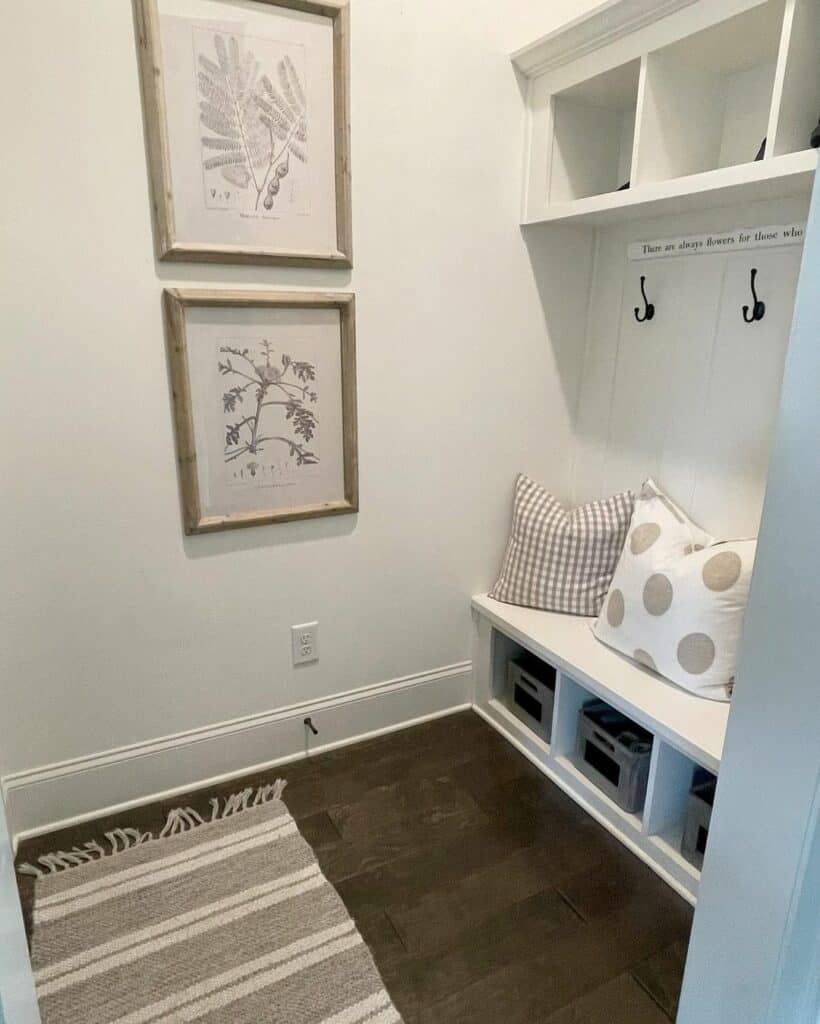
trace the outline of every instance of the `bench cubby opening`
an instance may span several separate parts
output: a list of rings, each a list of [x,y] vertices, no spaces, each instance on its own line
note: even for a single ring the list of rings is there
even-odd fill
[[[705,841],[699,830],[694,843],[695,849],[701,847],[700,857],[687,856],[683,848],[683,842],[690,813],[690,806],[694,787],[703,792],[705,785],[716,780],[715,774],[683,754],[667,743],[659,742],[653,753],[643,830],[666,855],[679,861],[681,868],[695,878],[699,878]],[[700,802],[708,801],[711,797],[705,795]]]
[[[492,666],[490,676],[491,701],[497,713],[513,722],[515,727],[525,731],[532,743],[546,753],[550,752],[550,742],[554,726],[554,704],[558,673],[554,667],[502,632],[493,629],[492,640]]]

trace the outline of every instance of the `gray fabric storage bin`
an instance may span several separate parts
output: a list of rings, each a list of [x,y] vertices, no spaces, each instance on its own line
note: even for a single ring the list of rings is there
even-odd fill
[[[507,668],[506,705],[515,716],[547,743],[551,740],[552,723],[556,680],[556,669],[527,652],[509,660]]]
[[[696,779],[688,798],[686,822],[681,847],[681,854],[698,869],[702,868],[709,831],[717,780],[714,776],[709,775],[701,781]]]
[[[653,738],[651,733],[603,701],[595,700],[584,705],[579,714],[576,750],[576,764],[580,771],[627,813],[637,813],[642,810],[645,799]]]

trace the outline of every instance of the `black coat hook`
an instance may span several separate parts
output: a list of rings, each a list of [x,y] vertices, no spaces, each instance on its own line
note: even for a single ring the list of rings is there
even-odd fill
[[[641,275],[640,282],[640,286],[645,308],[642,316],[639,307],[634,307],[634,314],[637,321],[641,323],[653,320],[655,313],[655,308],[654,304],[648,302],[645,287],[646,277]]]
[[[304,724],[314,735],[318,735],[319,733],[318,729],[315,726],[312,721],[312,718],[309,717],[304,719]]]
[[[752,323],[761,321],[764,317],[766,312],[766,306],[764,302],[759,299],[756,289],[757,268],[751,269],[750,281],[752,294],[754,302],[753,306],[743,305],[743,318],[746,323]]]

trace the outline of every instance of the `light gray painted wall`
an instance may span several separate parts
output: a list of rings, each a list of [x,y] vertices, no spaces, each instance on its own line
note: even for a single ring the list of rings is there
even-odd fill
[[[820,695],[817,636],[820,613],[820,349],[820,176],[816,182],[775,444],[740,663],[678,1020],[679,1024],[807,1024],[812,1018],[792,1016],[777,985],[780,978],[791,978],[792,993],[818,974],[817,942],[787,943],[796,924],[803,920],[793,896],[803,881],[820,766]],[[817,889],[804,896],[812,901],[814,913],[805,918],[817,934]]]
[[[545,6],[528,0],[354,0],[352,7],[352,144],[355,269],[344,271],[155,264],[131,3],[126,0],[40,0],[14,8],[13,30],[0,34],[0,88],[22,101],[8,105],[6,131],[15,139],[13,160],[2,160],[4,270],[0,280],[4,333],[0,372],[0,528],[9,542],[0,550],[0,578],[14,582],[0,619],[0,775],[265,711],[460,662],[469,657],[469,594],[490,584],[504,546],[514,475],[522,469],[566,491],[566,453],[580,364],[576,332],[585,300],[590,247],[559,231],[553,254],[529,239],[540,265],[538,282],[518,223],[524,118],[520,87],[507,55],[512,48],[595,5],[595,0],[560,0]],[[182,535],[160,301],[161,287],[177,283],[353,289],[357,294],[361,515],[187,538]],[[290,667],[290,624],[320,620],[322,661],[297,672]],[[550,323],[546,325],[542,292],[552,293]]]

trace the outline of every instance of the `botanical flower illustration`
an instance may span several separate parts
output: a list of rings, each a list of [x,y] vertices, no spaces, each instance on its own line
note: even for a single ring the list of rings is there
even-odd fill
[[[307,106],[304,88],[291,56],[286,56],[276,63],[276,85],[261,68],[260,62],[242,38],[213,33],[215,61],[201,52],[198,59],[198,87],[200,98],[200,121],[210,134],[202,134],[203,166],[206,171],[219,168],[223,178],[238,189],[255,192],[253,210],[258,210],[260,201],[268,212],[273,208],[283,180],[291,169],[291,157],[307,163]]]
[[[258,352],[225,344],[219,348],[225,359],[217,362],[221,376],[236,378],[241,381],[223,392],[222,399],[224,413],[239,413],[240,419],[226,423],[224,458],[227,464],[245,455],[256,456],[265,451],[265,446],[273,443],[285,445],[298,466],[318,464],[320,458],[306,446],[316,434],[318,421],[310,406],[317,403],[318,395],[315,389],[316,371],[313,364],[293,359],[285,353],[278,364],[273,363],[274,353],[269,341],[262,340]],[[259,462],[252,458],[244,466],[254,478],[261,468]],[[248,410],[248,415],[242,416],[243,407]]]

